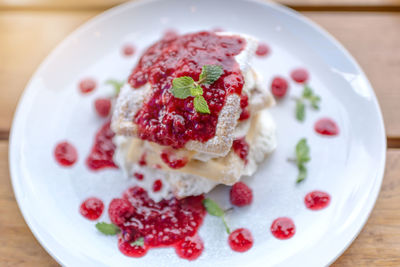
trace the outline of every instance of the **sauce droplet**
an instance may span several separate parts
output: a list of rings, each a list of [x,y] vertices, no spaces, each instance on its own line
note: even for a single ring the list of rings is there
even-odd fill
[[[258,46],[256,51],[256,55],[260,57],[264,57],[268,55],[270,53],[270,49],[268,45],[264,43],[260,43]]]
[[[122,51],[123,55],[127,57],[132,56],[135,52],[135,47],[133,45],[127,44],[123,46]]]
[[[144,179],[144,175],[142,173],[138,173],[136,172],[135,171],[134,176],[137,180],[143,180]]]
[[[124,241],[124,239],[120,237],[118,240],[118,247],[119,249],[125,256],[138,258],[142,257],[146,255],[149,248],[148,247],[145,243],[141,246],[135,245],[131,245],[132,242],[130,241]]]
[[[228,242],[232,250],[236,251],[237,252],[244,252],[250,249],[253,245],[254,241],[253,242],[253,237],[251,233],[248,229],[242,228],[240,228],[234,231],[229,235]]]
[[[321,191],[312,191],[305,196],[304,201],[305,204],[308,209],[313,210],[320,210],[325,208],[329,205],[331,197],[330,196],[328,193]]]
[[[77,160],[78,156],[77,151],[74,146],[69,143],[65,141],[58,144],[57,145],[54,151],[54,155],[57,162],[61,165],[67,167],[72,166]]]
[[[153,183],[153,191],[156,192],[160,191],[162,189],[162,185],[163,185],[161,180],[159,179],[157,180]]]
[[[272,234],[278,239],[284,240],[287,239],[291,238],[295,233],[295,225],[293,221],[289,218],[285,217],[280,217],[276,219],[275,219],[271,225],[270,229]]]
[[[81,215],[90,220],[96,220],[102,215],[104,208],[104,206],[103,201],[95,197],[92,197],[87,199],[82,203],[80,207],[80,211]]]
[[[333,136],[335,136],[339,134],[339,128],[335,122],[331,119],[327,118],[322,118],[315,123],[314,128],[316,132],[322,135]]]
[[[246,163],[247,163],[247,158],[249,151],[249,145],[245,139],[245,137],[243,137],[233,141],[233,143],[232,147],[235,153]]]
[[[82,80],[81,81],[79,84],[79,88],[81,92],[81,93],[86,94],[91,92],[95,89],[97,85],[95,80],[90,78],[86,78]]]
[[[185,237],[185,239],[179,242],[175,245],[175,250],[178,256],[184,259],[191,260],[189,261],[194,260],[198,258],[202,253],[204,249],[204,245],[202,239],[197,235],[190,237],[189,236]]]
[[[306,69],[301,68],[297,68],[299,69],[294,69],[291,73],[291,77],[295,82],[299,83],[303,83],[307,82],[309,78],[309,74]]]

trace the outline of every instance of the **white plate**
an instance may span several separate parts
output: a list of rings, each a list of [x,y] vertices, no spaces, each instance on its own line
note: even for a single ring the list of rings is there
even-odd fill
[[[320,266],[329,264],[341,254],[360,231],[373,207],[381,185],[385,161],[385,133],[380,110],[374,93],[366,77],[353,59],[331,36],[297,13],[275,4],[255,1],[235,0],[216,1],[173,0],[128,3],[109,10],[82,26],[58,46],[37,70],[27,87],[18,108],[12,129],[10,149],[10,166],[15,194],[25,219],[35,236],[53,257],[65,266],[209,266]],[[320,112],[308,111],[306,123],[300,124],[294,118],[294,102],[288,97],[272,110],[278,126],[278,148],[256,175],[247,181],[255,191],[254,205],[234,212],[227,218],[233,229],[244,225],[251,230],[255,238],[254,248],[245,253],[232,252],[226,242],[227,238],[218,219],[208,216],[199,232],[205,243],[205,251],[194,263],[178,258],[173,249],[152,249],[145,257],[138,259],[125,257],[118,251],[116,237],[104,237],[96,231],[93,224],[79,215],[78,208],[82,200],[93,195],[101,197],[107,203],[113,197],[118,197],[127,186],[118,169],[93,173],[87,170],[84,160],[91,147],[94,133],[103,122],[94,114],[93,101],[96,96],[107,94],[109,87],[101,85],[94,94],[82,97],[75,86],[82,77],[92,76],[101,83],[110,77],[125,79],[138,58],[123,58],[120,53],[121,45],[132,41],[139,49],[139,54],[168,28],[178,29],[180,33],[213,28],[217,26],[232,31],[250,34],[271,45],[272,53],[268,58],[254,60],[255,67],[264,75],[267,83],[276,74],[287,76],[294,67],[305,66],[311,73],[311,85],[323,98]],[[312,149],[312,160],[309,166],[309,178],[301,185],[295,185],[297,169],[285,159],[292,155],[295,144],[303,136],[307,137]],[[72,168],[61,168],[53,160],[53,150],[56,143],[66,138],[78,148],[79,162]],[[294,237],[285,241],[274,239],[269,230],[272,220],[280,216],[289,216],[295,221],[297,229]],[[314,212],[306,209],[303,203],[304,194],[315,189],[327,191],[333,196],[330,206],[322,211]],[[313,133],[313,123],[322,116],[329,116],[338,122],[341,132],[337,138],[325,138]],[[291,83],[290,95],[300,95],[301,87]],[[228,200],[225,188],[215,194],[226,204]],[[102,220],[109,219],[103,214]]]

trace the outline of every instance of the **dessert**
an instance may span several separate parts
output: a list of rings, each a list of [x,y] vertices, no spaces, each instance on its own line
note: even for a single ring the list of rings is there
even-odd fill
[[[250,60],[254,56],[257,46],[257,40],[250,36],[223,32],[200,32],[183,35],[168,35],[148,48],[141,57],[125,85],[121,89],[112,118],[111,128],[116,134],[113,140],[116,146],[114,161],[125,173],[126,177],[136,177],[137,185],[145,189],[151,198],[157,201],[174,197],[180,198],[207,193],[218,184],[232,185],[243,176],[252,175],[266,156],[276,148],[275,127],[271,117],[266,109],[274,104],[274,100],[261,77],[250,65]],[[175,90],[182,89],[185,96]]]

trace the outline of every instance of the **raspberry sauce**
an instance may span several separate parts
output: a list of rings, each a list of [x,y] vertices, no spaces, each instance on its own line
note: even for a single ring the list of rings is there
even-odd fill
[[[86,94],[91,92],[95,89],[97,85],[95,80],[90,78],[86,78],[82,80],[81,80],[78,86],[81,92],[81,93]]]
[[[251,233],[248,229],[243,228],[239,228],[230,234],[228,239],[228,243],[232,250],[236,251],[237,252],[244,252],[250,249],[253,245],[253,237]]]
[[[202,224],[205,214],[205,210],[202,204],[203,196],[194,196],[185,198],[179,200],[175,198],[168,200],[163,200],[156,202],[149,198],[147,193],[143,188],[135,186],[127,190],[120,199],[113,199],[110,204],[108,211],[111,222],[118,226],[121,230],[119,244],[119,248],[125,255],[133,257],[140,257],[144,255],[149,248],[170,246],[175,247],[178,256],[191,260],[197,258],[201,253],[203,249],[202,241],[196,236],[198,228]],[[140,237],[144,237],[144,248],[129,245]]]
[[[339,128],[335,122],[331,119],[327,118],[322,118],[316,122],[314,126],[314,130],[318,133],[322,135],[333,136],[335,136],[339,134]]]
[[[144,174],[135,172],[134,175],[134,176],[137,180],[141,180],[140,181],[144,179]]]
[[[128,57],[132,56],[135,52],[135,47],[133,45],[127,44],[123,46],[122,50],[122,54],[127,57]]]
[[[140,158],[139,162],[137,163],[141,166],[147,166],[146,155],[146,153],[143,153]]]
[[[264,57],[268,55],[270,53],[270,49],[268,45],[264,43],[259,43],[259,44],[255,53],[256,53],[256,55],[260,57]]]
[[[189,236],[185,237],[182,241],[178,242],[175,246],[175,250],[178,256],[185,259],[190,260],[194,260],[198,258],[202,253],[204,249],[204,245],[202,239],[197,235],[191,237]]]
[[[305,204],[308,209],[313,210],[320,210],[325,208],[329,205],[331,197],[330,196],[328,193],[321,191],[312,191],[305,196],[304,201]]]
[[[245,139],[245,137],[242,137],[242,138],[234,140],[233,143],[232,147],[235,153],[246,163],[247,163],[247,158],[249,151],[249,145]]]
[[[240,115],[239,121],[243,121],[248,119],[250,116],[250,112],[248,108],[248,95],[246,93],[242,93],[240,101],[240,106],[242,110],[242,111]]]
[[[96,220],[102,215],[104,208],[104,206],[103,201],[95,197],[92,197],[87,199],[81,204],[80,209],[80,214],[86,218],[87,219],[92,220]]]
[[[148,82],[152,85],[152,93],[135,115],[135,122],[138,126],[138,136],[142,139],[155,142],[161,145],[170,146],[174,148],[181,148],[190,140],[205,142],[215,136],[219,113],[226,102],[226,96],[230,94],[241,94],[244,82],[239,66],[234,57],[242,51],[246,42],[238,36],[219,36],[212,32],[200,32],[198,33],[165,37],[147,49],[127,81],[134,88],[139,88]],[[208,104],[211,114],[197,113],[193,105],[193,97],[182,99],[175,98],[170,91],[172,80],[178,77],[189,76],[198,81],[203,65],[220,65],[223,69],[223,73],[218,80],[211,85],[202,85],[203,95]]]
[[[163,185],[161,180],[160,179],[156,179],[158,180],[154,181],[153,186],[152,188],[154,192],[157,192],[161,190]]]
[[[163,150],[160,156],[164,163],[168,165],[170,168],[174,169],[178,169],[183,167],[188,163],[188,159],[186,157],[180,158],[173,154],[175,153],[172,152],[167,150]]]
[[[281,217],[274,220],[270,228],[271,232],[277,239],[281,239],[282,240],[291,238],[295,233],[295,225],[293,221],[289,218],[285,217]]]
[[[95,139],[91,152],[86,161],[87,166],[92,170],[97,170],[105,168],[117,168],[117,165],[113,162],[113,157],[116,147],[112,140],[115,134],[110,127],[111,121],[106,122],[97,133]]]
[[[295,69],[290,73],[291,77],[295,82],[300,83],[305,83],[307,82],[309,78],[309,74],[307,70],[300,68],[296,69]]]
[[[71,166],[77,161],[78,157],[77,151],[74,146],[69,143],[65,141],[58,144],[57,145],[54,151],[54,156],[57,162],[62,166],[67,167]]]

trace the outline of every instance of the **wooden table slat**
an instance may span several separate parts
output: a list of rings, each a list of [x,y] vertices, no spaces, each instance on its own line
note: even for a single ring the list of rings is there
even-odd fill
[[[7,9],[39,9],[41,8],[46,9],[50,8],[57,9],[106,9],[128,1],[125,0],[87,0],[83,1],[79,0],[15,0],[11,1],[7,0],[0,0],[0,8]],[[293,7],[314,7],[318,6],[333,7],[341,6],[339,7],[400,7],[400,0],[276,0],[276,2]]]

